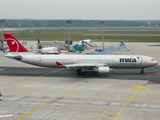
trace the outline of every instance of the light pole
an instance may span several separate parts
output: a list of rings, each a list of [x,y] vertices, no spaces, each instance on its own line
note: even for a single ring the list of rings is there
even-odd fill
[[[104,52],[104,21],[105,23],[104,19],[102,22],[101,20],[101,24],[103,24],[103,40],[102,45],[102,49]]]
[[[1,48],[3,48],[3,25],[5,22],[5,20],[0,20],[0,21],[2,24],[2,37]]]
[[[69,46],[70,38],[70,28],[69,30],[70,26],[71,22],[72,24],[72,20],[66,20],[66,22],[68,25],[68,52],[70,49],[70,44]]]

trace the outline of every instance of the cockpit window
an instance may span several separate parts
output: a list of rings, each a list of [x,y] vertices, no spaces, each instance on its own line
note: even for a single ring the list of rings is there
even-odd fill
[[[154,59],[151,59],[151,61],[154,61]]]

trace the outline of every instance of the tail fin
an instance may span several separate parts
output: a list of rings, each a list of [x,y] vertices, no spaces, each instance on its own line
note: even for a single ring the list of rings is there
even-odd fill
[[[5,38],[11,52],[29,52],[16,38],[11,34],[3,34]]]
[[[42,49],[41,44],[39,38],[38,40],[38,45],[39,49]]]

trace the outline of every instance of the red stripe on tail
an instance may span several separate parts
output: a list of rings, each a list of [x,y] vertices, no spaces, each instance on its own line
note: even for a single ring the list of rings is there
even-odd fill
[[[16,38],[11,34],[3,34],[5,38],[11,52],[29,52]]]

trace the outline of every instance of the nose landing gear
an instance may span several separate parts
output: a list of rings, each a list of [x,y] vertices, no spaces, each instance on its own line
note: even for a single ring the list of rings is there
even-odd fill
[[[141,68],[143,69],[139,72],[142,74],[144,74],[144,68]]]

